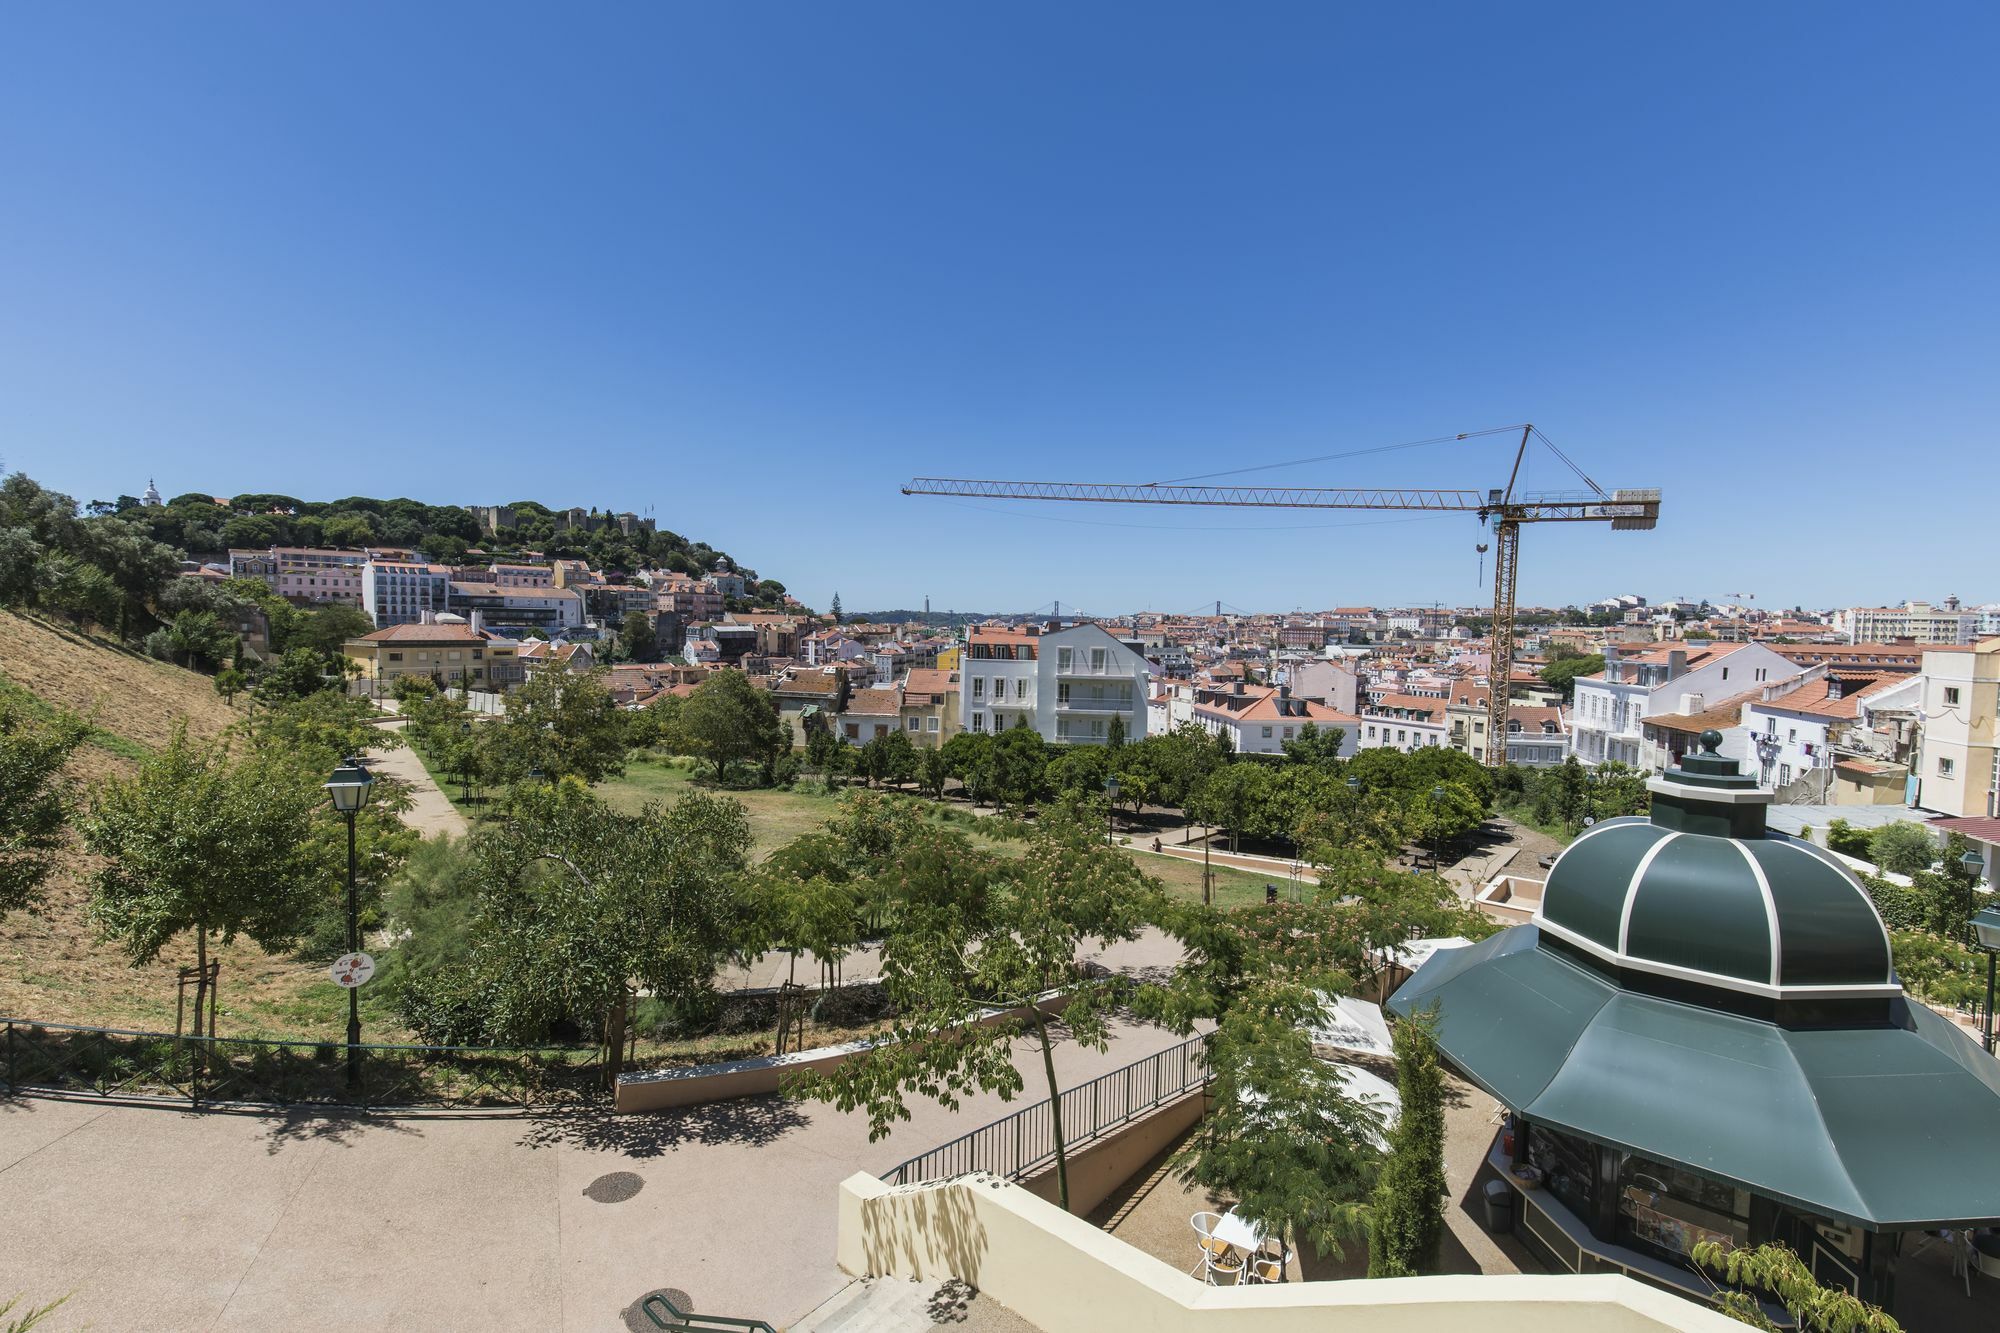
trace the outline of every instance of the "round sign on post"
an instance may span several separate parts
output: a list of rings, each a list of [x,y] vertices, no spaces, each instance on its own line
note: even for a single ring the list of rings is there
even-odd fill
[[[354,989],[367,982],[372,976],[375,969],[375,961],[366,953],[356,952],[341,956],[331,965],[330,974],[336,984],[345,989]]]

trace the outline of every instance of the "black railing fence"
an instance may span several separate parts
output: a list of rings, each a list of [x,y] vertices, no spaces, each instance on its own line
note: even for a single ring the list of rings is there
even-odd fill
[[[1208,1038],[1203,1035],[1061,1092],[1061,1109],[1066,1149],[1071,1151],[1203,1085],[1207,1079],[1205,1055]],[[1050,1100],[1045,1099],[906,1161],[881,1176],[885,1182],[901,1185],[983,1171],[1015,1180],[1055,1159],[1055,1142]]]
[[[521,1109],[584,1104],[604,1099],[602,1052],[568,1048],[481,1048],[392,1045],[360,1046],[356,1077],[350,1082],[345,1043],[225,1037],[209,1038],[7,1019],[0,1037],[0,1084],[6,1092],[184,1101],[192,1105],[221,1104],[456,1109]]]

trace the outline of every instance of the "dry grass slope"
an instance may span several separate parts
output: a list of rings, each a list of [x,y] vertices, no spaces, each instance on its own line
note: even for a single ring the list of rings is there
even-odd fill
[[[75,712],[102,729],[149,749],[164,743],[177,723],[184,721],[194,736],[213,737],[242,717],[242,704],[226,706],[205,675],[147,658],[102,640],[11,612],[0,612],[0,675],[31,692],[47,704]]]
[[[46,912],[38,917],[19,912],[0,920],[0,1013],[59,1022],[146,1028],[173,1027],[176,968],[192,961],[192,945],[177,941],[157,963],[135,970],[115,947],[100,943],[84,915],[85,878],[95,866],[78,847],[49,886]],[[46,705],[74,712],[129,744],[118,749],[157,748],[183,720],[195,737],[214,737],[243,717],[243,705],[225,706],[206,676],[141,656],[99,639],[10,612],[0,612],[0,679],[29,692]],[[340,995],[319,966],[266,955],[252,944],[239,942],[223,950],[221,1031],[226,1035],[260,1033],[324,1037],[337,1035],[343,1024]],[[69,766],[79,786],[131,769],[134,761],[100,745],[85,745]],[[378,1023],[376,1039],[405,1035]]]

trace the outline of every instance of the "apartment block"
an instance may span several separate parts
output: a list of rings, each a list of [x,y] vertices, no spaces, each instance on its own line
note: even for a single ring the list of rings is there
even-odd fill
[[[449,571],[447,567],[420,562],[370,559],[362,567],[361,578],[362,608],[378,628],[418,622],[449,609]]]
[[[965,647],[961,674],[960,707],[962,729],[973,733],[998,732],[1025,723],[1053,743],[1102,744],[1109,738],[1113,718],[1120,719],[1127,738],[1136,739],[1146,734],[1149,663],[1143,655],[1093,623],[1046,631],[1035,627],[972,626]]]
[[[1698,713],[1726,697],[1798,675],[1801,668],[1762,644],[1686,644],[1662,645],[1604,645],[1605,670],[1575,682],[1575,703],[1569,719],[1571,751],[1583,764],[1619,762],[1638,769],[1648,765],[1644,720],[1651,715]]]

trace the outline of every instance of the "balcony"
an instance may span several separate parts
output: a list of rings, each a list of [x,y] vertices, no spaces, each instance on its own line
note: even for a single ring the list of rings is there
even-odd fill
[[[1058,712],[1109,713],[1131,713],[1134,709],[1134,701],[1129,697],[1094,697],[1077,696],[1064,698],[1059,696],[1056,706]]]

